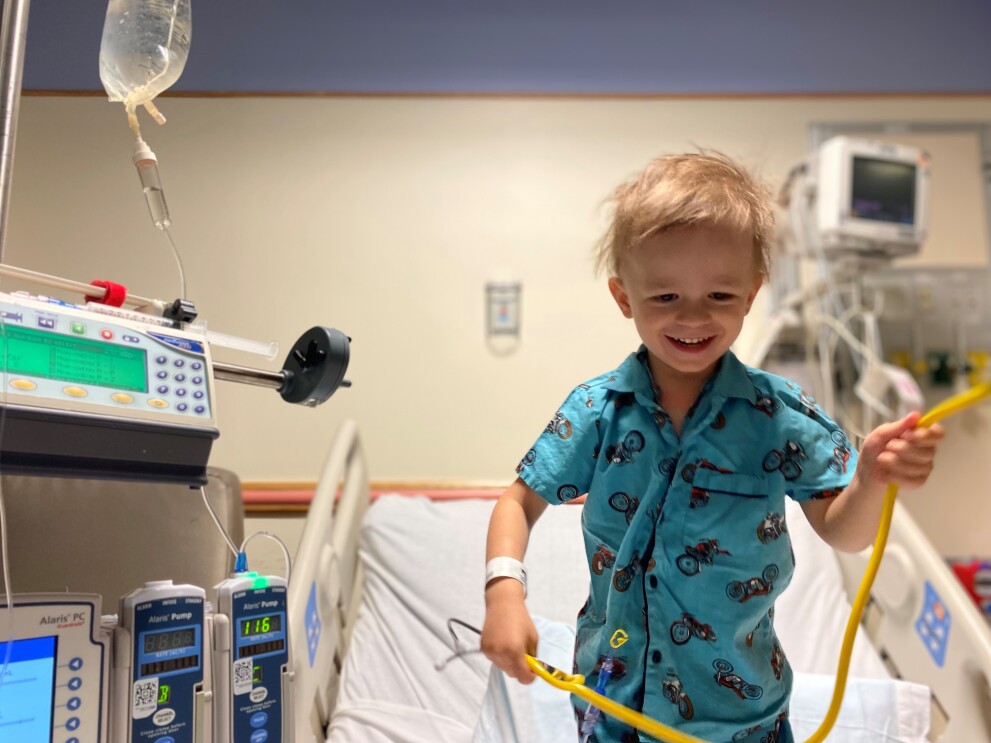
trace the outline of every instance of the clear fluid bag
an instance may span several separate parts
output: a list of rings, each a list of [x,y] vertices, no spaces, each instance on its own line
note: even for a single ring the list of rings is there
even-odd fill
[[[130,118],[134,119],[134,110],[143,105],[162,124],[164,120],[151,103],[154,98],[173,84],[179,77],[187,60],[191,35],[191,15],[190,0],[109,0],[102,38],[99,59],[101,80],[111,102],[123,102]]]

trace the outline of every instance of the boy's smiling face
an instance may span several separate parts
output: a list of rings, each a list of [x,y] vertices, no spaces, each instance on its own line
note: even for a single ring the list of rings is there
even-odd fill
[[[700,384],[711,375],[717,362],[737,338],[762,282],[751,236],[737,229],[721,225],[700,225],[673,228],[650,237],[638,245],[623,259],[618,276],[609,280],[610,290],[624,315],[634,320],[638,332],[649,352],[651,369],[658,385],[692,382]]]

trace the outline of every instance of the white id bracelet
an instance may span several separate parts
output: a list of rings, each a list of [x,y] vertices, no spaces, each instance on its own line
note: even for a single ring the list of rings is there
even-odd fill
[[[486,563],[485,578],[485,586],[487,587],[494,578],[506,577],[512,578],[522,583],[525,598],[527,593],[527,580],[525,567],[522,562],[513,558],[503,556],[493,558]]]

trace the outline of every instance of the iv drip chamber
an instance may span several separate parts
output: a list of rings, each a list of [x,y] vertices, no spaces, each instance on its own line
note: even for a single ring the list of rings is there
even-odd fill
[[[138,138],[135,143],[133,157],[133,161],[136,167],[142,187],[154,225],[160,229],[166,229],[171,223],[170,217],[157,165],[157,157],[142,139]]]

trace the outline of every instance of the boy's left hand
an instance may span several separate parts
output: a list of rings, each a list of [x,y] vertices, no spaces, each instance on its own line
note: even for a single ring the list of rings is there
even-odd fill
[[[932,471],[934,459],[939,441],[944,437],[944,430],[938,423],[924,428],[915,428],[921,416],[917,411],[900,420],[880,425],[867,436],[861,448],[858,469],[862,477],[869,483],[875,485],[895,484],[907,488],[917,488],[924,484]]]

